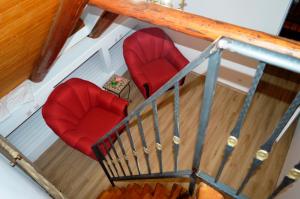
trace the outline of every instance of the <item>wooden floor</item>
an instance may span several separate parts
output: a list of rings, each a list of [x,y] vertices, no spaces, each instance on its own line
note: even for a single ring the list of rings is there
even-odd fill
[[[267,70],[263,77],[241,133],[241,137],[238,145],[226,167],[221,177],[221,181],[236,188],[246,174],[253,157],[260,144],[265,141],[299,89],[299,77],[284,73],[280,70]],[[79,199],[95,198],[99,193],[110,185],[98,163],[85,156],[69,147],[59,140],[38,159],[35,163],[45,176],[70,198]],[[220,162],[225,144],[228,136],[235,123],[244,99],[245,95],[225,86],[218,85],[215,96],[201,163],[201,169],[211,175],[215,175]],[[179,157],[179,169],[190,169],[195,145],[195,138],[198,125],[199,113],[204,81],[203,77],[192,74],[188,74],[186,84],[180,89],[180,127],[181,141]],[[262,199],[266,197],[275,185],[285,158],[292,137],[293,125],[280,141],[273,149],[273,153],[251,180],[245,189],[243,193],[251,198]],[[172,138],[173,122],[173,96],[171,90],[158,101],[159,121],[163,151],[164,171],[171,171],[173,167]],[[159,170],[156,158],[152,114],[149,108],[143,112],[143,125],[150,151],[150,157],[154,172]],[[147,173],[142,148],[135,121],[131,125],[132,134],[138,149],[138,154],[143,173]],[[132,83],[130,111],[144,100],[136,87]],[[126,147],[126,152],[131,152],[126,134],[122,134],[122,139]],[[130,166],[135,167],[130,155]],[[117,144],[115,144],[119,153],[120,151]]]

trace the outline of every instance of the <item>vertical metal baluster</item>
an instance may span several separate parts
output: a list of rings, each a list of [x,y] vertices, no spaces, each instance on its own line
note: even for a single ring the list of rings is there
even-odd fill
[[[111,168],[109,163],[106,158],[105,158],[103,162],[105,162],[105,163],[107,166],[112,176],[115,177],[115,176]]]
[[[126,174],[121,163],[121,160],[116,150],[113,142],[112,141],[111,137],[109,135],[108,139],[111,146],[114,154],[115,154],[115,156],[117,159],[117,161],[119,165],[124,176],[126,176]]]
[[[116,131],[117,139],[118,143],[120,147],[126,163],[128,170],[130,174],[131,175],[132,175],[132,171],[129,163],[128,157],[125,151],[124,146],[120,137],[119,133]]]
[[[231,133],[227,140],[227,144],[224,150],[224,153],[223,158],[217,173],[215,180],[215,182],[217,182],[222,173],[223,170],[229,158],[238,142],[238,137],[239,139],[241,129],[246,117],[253,98],[258,85],[263,73],[265,67],[265,63],[259,63],[258,67],[257,68],[256,73],[253,79],[251,88],[250,88],[248,92],[242,108],[235,126],[231,132]]]
[[[177,172],[178,168],[178,157],[180,140],[179,125],[180,127],[179,112],[180,112],[179,108],[180,104],[179,99],[179,82],[176,82],[174,86],[174,130],[173,143],[174,161],[174,171]]]
[[[100,150],[98,145],[93,145],[92,148],[93,152],[94,152],[97,159],[99,163],[103,169],[104,172],[108,178],[112,186],[116,186],[115,185],[108,171],[106,165],[105,167],[104,161],[106,160],[104,155],[103,154]],[[114,176],[112,177],[115,177],[114,174],[108,164],[107,164],[110,170],[112,175]]]
[[[292,184],[296,181],[300,179],[300,161],[299,163],[295,165],[296,166],[289,171],[289,172],[283,179],[279,185],[268,198],[268,199],[272,199],[277,195],[283,190],[287,187]]]
[[[269,154],[271,151],[272,147],[275,142],[277,138],[281,133],[284,128],[287,124],[290,119],[293,115],[294,113],[300,105],[300,93],[299,91],[293,101],[288,108],[288,109],[284,114],[280,121],[269,138],[260,148],[256,153],[256,157],[254,158],[249,170],[243,181],[237,191],[237,195],[239,195],[250,179],[254,174],[255,172],[269,156]]]
[[[120,176],[118,172],[118,170],[112,157],[109,151],[105,141],[103,142],[104,146],[105,150],[106,150],[107,154],[108,155],[112,165],[113,165],[114,168],[118,177]]]
[[[100,152],[102,156],[103,156],[104,160],[106,163],[108,167],[110,172],[111,172],[112,176],[115,177],[114,173],[106,157],[106,155],[105,157],[101,151]],[[102,144],[103,148],[104,146],[104,142],[99,143]]]
[[[150,173],[151,175],[151,170],[149,156],[149,152],[150,152],[147,146],[143,129],[141,115],[140,117],[140,113],[137,113],[138,127],[142,142],[144,151],[144,155],[146,162],[149,175]]]
[[[208,125],[212,102],[215,91],[216,82],[217,80],[220,63],[221,55],[221,51],[218,49],[214,49],[210,50],[212,51],[210,56],[208,65],[208,69],[205,80],[204,95],[202,99],[202,104],[200,114],[200,120],[198,130],[194,155],[192,169],[193,173],[191,177],[193,178],[197,178],[196,175],[200,166],[200,162],[202,153],[202,149],[206,133],[207,125]],[[194,180],[190,183],[189,190],[190,194],[193,194],[195,187],[195,180]]]
[[[154,123],[155,137],[156,143],[156,147],[157,155],[159,162],[160,173],[164,172],[163,171],[162,154],[162,147],[160,139],[160,135],[158,119],[158,113],[156,101],[152,101],[152,107]]]
[[[127,124],[126,122],[126,132],[129,139],[131,148],[135,161],[137,169],[139,175],[141,174],[140,170],[139,165],[137,154],[137,152],[135,146],[135,145],[132,138],[131,133],[129,126],[128,122]]]

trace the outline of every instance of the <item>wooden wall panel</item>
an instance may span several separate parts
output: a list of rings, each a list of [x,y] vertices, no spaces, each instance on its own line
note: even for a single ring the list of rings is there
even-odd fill
[[[58,9],[60,0],[0,0],[0,76],[0,98],[6,94],[15,87],[30,76],[34,63],[39,56],[42,48]]]

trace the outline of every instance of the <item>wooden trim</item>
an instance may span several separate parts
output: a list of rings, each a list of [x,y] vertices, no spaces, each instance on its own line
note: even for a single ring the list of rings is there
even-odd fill
[[[19,151],[6,139],[2,136],[0,134],[0,153],[4,155],[7,159],[11,161],[11,165],[13,166],[17,165],[35,181],[50,194],[53,198],[58,199],[62,199],[66,198],[58,189],[43,176],[40,173],[34,166],[32,162],[29,160]]]
[[[214,20],[204,17],[188,13],[156,4],[143,1],[131,0],[89,0],[90,3],[108,11],[127,16],[136,18],[143,21],[162,26],[197,37],[212,41],[215,40],[221,36],[227,37],[269,49],[277,52],[291,55],[300,58],[300,42],[275,36],[261,32]]]
[[[94,38],[98,38],[113,22],[119,15],[108,11],[104,11],[101,16],[98,20],[96,24],[93,29],[89,35],[89,37]]]
[[[57,57],[65,42],[72,33],[83,10],[88,1],[89,0],[61,0],[61,4],[54,22],[49,33],[46,41],[43,47],[40,57],[37,62],[32,72],[30,79],[35,82],[41,81],[46,75],[49,69]]]

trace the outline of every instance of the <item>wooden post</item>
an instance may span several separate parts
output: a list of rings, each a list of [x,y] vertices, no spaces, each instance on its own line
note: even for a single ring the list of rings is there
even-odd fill
[[[113,22],[119,15],[108,11],[104,11],[101,16],[98,20],[96,24],[93,29],[89,35],[89,37],[94,38],[98,38]]]
[[[37,61],[32,72],[30,79],[35,82],[41,81],[46,75],[51,66],[57,57],[65,42],[72,33],[80,17],[82,12],[88,1],[89,0],[61,0],[61,4],[56,17],[55,18],[52,26],[42,50],[40,57]]]
[[[51,183],[43,176],[42,176],[34,166],[32,162],[29,160],[19,151],[2,136],[0,134],[0,153],[2,153],[5,157],[11,161],[11,165],[13,166],[17,165],[27,174],[35,181],[44,189],[49,193],[49,195],[56,199],[65,199],[66,197]]]

